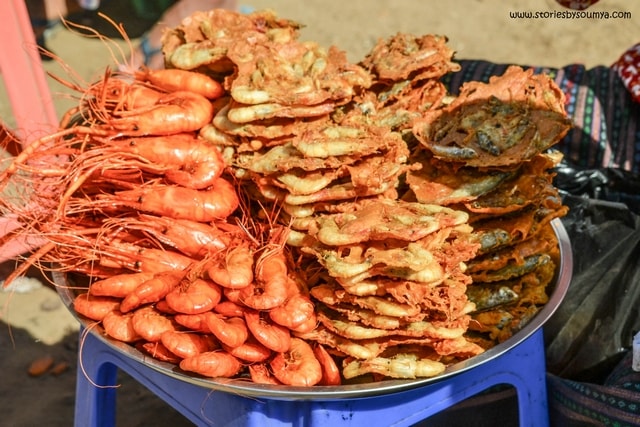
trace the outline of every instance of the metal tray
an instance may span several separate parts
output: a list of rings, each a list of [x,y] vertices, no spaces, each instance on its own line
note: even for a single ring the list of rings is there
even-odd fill
[[[180,370],[176,365],[156,360],[142,353],[129,344],[114,340],[105,335],[101,327],[76,314],[72,305],[75,294],[73,289],[69,287],[65,275],[58,273],[54,274],[58,292],[66,306],[82,325],[98,338],[117,351],[161,373],[186,382],[206,388],[252,397],[259,397],[283,400],[322,400],[369,397],[403,391],[423,386],[440,381],[467,370],[475,368],[501,355],[524,341],[540,328],[554,313],[564,298],[572,278],[573,260],[571,246],[567,232],[559,219],[553,219],[552,225],[558,239],[560,251],[560,261],[549,300],[529,323],[507,340],[476,356],[449,366],[444,373],[435,377],[412,380],[389,380],[337,386],[325,386],[303,387],[264,385],[241,379],[214,379],[198,377]]]

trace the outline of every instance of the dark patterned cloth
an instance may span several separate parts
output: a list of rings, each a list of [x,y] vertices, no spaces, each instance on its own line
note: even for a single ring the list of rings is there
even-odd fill
[[[555,148],[563,152],[566,159],[577,166],[588,168],[615,168],[640,174],[640,103],[635,102],[617,73],[609,67],[602,66],[588,69],[581,65],[574,64],[558,69],[522,66],[524,68],[533,68],[535,73],[545,73],[552,78],[566,95],[566,112],[575,126]],[[444,81],[452,94],[457,94],[461,85],[467,81],[477,81],[488,82],[490,77],[503,74],[509,65],[473,60],[456,60],[463,67],[459,72],[448,75]]]
[[[602,385],[582,382],[565,379],[549,374],[547,375],[548,395],[551,422],[552,426],[564,427],[581,426],[602,426],[623,427],[640,425],[640,372],[633,371],[631,367],[632,354],[630,350],[620,362]]]

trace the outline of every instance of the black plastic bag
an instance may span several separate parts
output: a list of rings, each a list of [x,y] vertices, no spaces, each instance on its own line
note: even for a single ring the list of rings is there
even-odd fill
[[[573,278],[563,301],[544,327],[548,371],[561,377],[581,381],[600,382],[611,370],[630,348],[633,335],[640,329],[640,217],[629,209],[625,204],[578,195],[566,194],[564,200],[570,211],[562,220],[570,239],[573,252]],[[588,179],[591,183],[602,176],[591,172]],[[583,180],[584,176],[576,175],[577,180]]]
[[[607,168],[593,169],[581,168],[564,161],[556,169],[555,186],[568,193],[599,200],[604,200],[623,203],[633,212],[640,214],[640,176],[629,171],[617,168]]]

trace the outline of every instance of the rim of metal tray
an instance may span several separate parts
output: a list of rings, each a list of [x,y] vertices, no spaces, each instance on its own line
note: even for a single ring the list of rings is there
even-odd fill
[[[71,312],[85,328],[113,349],[161,373],[186,382],[209,389],[228,392],[238,395],[284,400],[322,400],[370,397],[413,389],[442,381],[467,370],[478,367],[520,344],[540,328],[554,313],[564,298],[572,278],[573,258],[569,237],[560,219],[554,219],[551,223],[558,239],[560,252],[560,264],[557,269],[554,288],[548,301],[531,321],[509,339],[476,356],[448,367],[444,373],[435,377],[412,380],[387,380],[376,382],[335,386],[323,386],[303,387],[264,385],[240,379],[214,379],[197,377],[181,371],[176,365],[159,361],[142,353],[130,345],[110,338],[104,334],[102,328],[76,314],[72,307],[74,293],[68,286],[58,286],[58,292],[64,303]],[[62,273],[54,273],[54,280],[59,284],[66,284],[66,279]]]

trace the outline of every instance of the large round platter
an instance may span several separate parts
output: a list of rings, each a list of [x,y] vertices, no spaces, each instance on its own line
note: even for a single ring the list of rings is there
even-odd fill
[[[105,335],[100,326],[76,314],[72,305],[75,292],[66,277],[61,274],[55,274],[54,278],[58,285],[58,292],[66,306],[84,327],[114,350],[123,354],[161,373],[186,382],[203,387],[246,396],[285,400],[321,400],[369,397],[412,389],[441,381],[467,370],[479,367],[484,363],[500,356],[525,340],[540,328],[554,313],[562,301],[571,282],[573,259],[569,238],[564,227],[559,219],[555,219],[552,224],[560,245],[560,261],[552,287],[549,301],[528,324],[506,341],[476,356],[448,367],[444,373],[436,377],[413,380],[389,380],[337,386],[325,386],[301,387],[263,385],[240,379],[214,379],[198,377],[181,371],[176,365],[158,361],[140,352],[131,345],[111,339]]]

